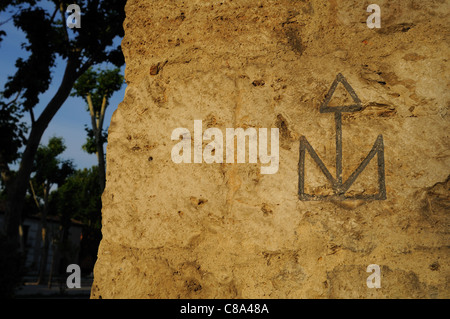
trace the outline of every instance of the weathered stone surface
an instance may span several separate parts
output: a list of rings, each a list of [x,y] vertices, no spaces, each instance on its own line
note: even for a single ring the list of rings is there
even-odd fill
[[[107,183],[103,198],[103,236],[94,273],[93,298],[449,298],[449,119],[449,1],[378,1],[381,11],[381,29],[369,29],[366,25],[368,2],[352,1],[225,0],[217,1],[129,0],[126,7],[125,37],[122,43],[126,60],[126,78],[128,85],[124,99],[115,112],[110,126],[107,153]],[[386,200],[303,201],[298,198],[299,137],[305,136],[334,177],[336,150],[333,113],[319,113],[319,107],[338,73],[343,75],[361,100],[362,111],[342,114],[343,142],[343,181],[347,179],[370,151],[380,133],[384,138]],[[171,160],[172,132],[177,127],[187,127],[193,135],[193,120],[203,120],[203,128],[279,128],[280,142],[279,171],[275,174],[260,174],[260,163],[228,164],[176,164]],[[316,163],[305,156],[305,191],[317,195],[330,194],[330,187]],[[373,194],[377,192],[377,164],[372,160],[348,192],[352,194]],[[368,289],[366,266],[377,263],[381,268],[381,288]],[[345,95],[339,86],[333,103],[345,101]]]

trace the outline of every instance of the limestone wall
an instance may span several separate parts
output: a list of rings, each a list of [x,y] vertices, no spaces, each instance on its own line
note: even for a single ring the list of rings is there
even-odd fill
[[[125,34],[122,44],[126,61],[127,93],[112,118],[107,149],[107,183],[103,198],[103,236],[94,273],[93,298],[449,298],[449,118],[449,2],[436,0],[376,1],[381,8],[381,28],[369,29],[366,24],[368,1],[221,0],[215,1],[129,0],[126,7]],[[210,128],[219,128],[225,142],[226,128],[268,128],[279,128],[279,165],[276,174],[263,174],[261,168],[269,164],[251,163],[248,155],[242,163],[214,163],[194,163],[194,120],[202,120],[201,133]],[[171,154],[180,139],[171,140],[172,132],[179,127],[188,129],[192,138],[192,163],[174,163]],[[337,86],[328,107],[356,104],[359,111],[339,113],[342,133],[340,140],[335,111],[321,112],[326,96],[336,79]],[[375,263],[381,268],[381,288],[368,288],[366,267]],[[372,150],[373,156],[348,189],[343,186]],[[311,147],[335,181],[334,185],[311,154]],[[303,192],[311,196],[299,196],[299,172],[302,168]],[[342,154],[342,175],[337,174],[337,152]],[[200,152],[212,141],[204,140]],[[343,152],[336,151],[339,138]],[[301,164],[302,142],[304,159]]]

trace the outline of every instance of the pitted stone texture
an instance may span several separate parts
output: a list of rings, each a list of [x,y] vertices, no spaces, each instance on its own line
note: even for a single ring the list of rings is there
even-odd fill
[[[123,101],[112,116],[107,151],[107,182],[103,198],[103,236],[94,273],[91,298],[449,298],[449,265],[449,108],[448,22],[450,9],[447,1],[378,1],[382,11],[380,30],[366,27],[368,1],[255,1],[251,0],[217,1],[129,0],[126,6],[125,35],[122,44],[126,61],[127,90]],[[319,106],[338,72],[342,73],[361,100],[364,110],[343,115],[343,179],[347,179],[369,152],[379,134],[383,134],[387,199],[383,201],[299,201],[298,194],[299,138],[304,135],[334,176],[335,172],[335,127],[333,114],[319,113]],[[169,139],[174,128],[185,127],[193,133],[194,119],[203,120],[203,128],[265,128],[278,127],[280,131],[280,165],[277,174],[262,175],[259,164],[174,164],[171,159],[171,149],[177,142]],[[376,193],[377,177],[376,161],[372,161],[350,190],[355,193]],[[326,179],[313,161],[306,159],[308,192],[327,192]],[[378,264],[381,268],[381,289],[369,289],[366,284],[368,264]]]

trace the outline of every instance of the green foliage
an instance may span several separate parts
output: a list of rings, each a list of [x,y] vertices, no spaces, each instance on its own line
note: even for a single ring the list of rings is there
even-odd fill
[[[102,70],[93,70],[93,68],[89,68],[84,74],[80,76],[74,85],[72,96],[77,96],[83,98],[87,104],[87,108],[89,111],[89,102],[92,102],[92,107],[94,114],[91,114],[97,122],[90,128],[85,127],[87,134],[86,142],[82,147],[86,152],[92,154],[97,153],[99,145],[103,146],[103,145],[107,140],[107,131],[104,131],[101,126],[103,121],[99,119],[104,118],[104,113],[109,104],[109,100],[113,93],[121,88],[124,83],[124,77],[119,73],[121,72],[119,68]]]
[[[101,110],[102,103],[104,98],[106,99],[105,109],[108,105],[108,102],[113,93],[121,88],[124,82],[124,78],[120,73],[120,68],[101,70],[94,71],[93,68],[89,68],[84,74],[79,77],[74,86],[72,96],[82,97],[87,102],[86,98],[88,94],[91,96],[94,112],[98,114]]]
[[[27,128],[25,124],[21,122],[21,114],[17,106],[13,103],[7,104],[0,101],[0,155],[5,163],[12,163],[18,159],[20,155],[19,151],[26,141],[25,135],[27,131]]]
[[[77,1],[82,13],[82,27],[70,29],[66,26],[66,15],[65,10],[73,1],[52,0],[55,9],[48,12],[36,1],[10,1],[2,2],[0,6],[0,12],[11,6],[18,10],[14,15],[14,25],[25,33],[27,41],[23,46],[30,54],[26,59],[18,58],[16,62],[17,71],[14,75],[9,77],[5,87],[4,96],[8,98],[19,93],[21,98],[21,104],[25,110],[32,108],[39,102],[39,95],[48,89],[52,79],[52,70],[55,66],[57,55],[64,59],[69,59],[79,64],[78,71],[85,65],[94,65],[99,63],[108,62],[118,66],[123,65],[124,61],[120,47],[112,48],[113,40],[118,36],[123,38],[123,31],[122,22],[125,17],[124,8],[126,0],[93,1],[91,0]],[[4,35],[4,31],[0,35]]]
[[[33,5],[36,4],[36,0],[2,0],[2,1],[0,4],[0,12],[4,10],[10,5],[12,5],[19,6],[20,9],[20,4],[21,5],[25,4],[29,4]]]
[[[59,216],[63,227],[69,228],[71,218],[83,222],[83,238],[81,242],[81,250],[79,255],[82,271],[88,273],[92,272],[93,263],[97,254],[98,246],[101,239],[101,209],[102,205],[101,200],[102,190],[98,182],[99,174],[98,168],[95,166],[89,169],[78,170],[66,180],[64,184],[51,193],[49,204],[49,210],[51,214],[55,214]],[[60,246],[61,250],[66,252],[70,251],[68,242],[61,238]]]
[[[11,15],[14,25],[24,33],[26,40],[21,46],[29,53],[25,58],[19,57],[15,64],[17,71],[13,76],[9,76],[0,97],[0,169],[3,179],[5,172],[9,170],[7,165],[14,162],[21,156],[18,149],[28,145],[25,135],[27,133],[26,126],[20,121],[25,111],[30,113],[32,127],[37,126],[44,129],[32,130],[35,136],[40,134],[39,138],[27,139],[34,141],[38,140],[55,113],[66,99],[65,93],[55,95],[51,101],[56,101],[50,108],[50,101],[41,116],[35,120],[33,109],[39,102],[40,95],[48,90],[52,81],[52,71],[56,66],[57,56],[67,61],[67,67],[65,75],[72,78],[72,84],[88,67],[101,63],[107,62],[119,67],[124,64],[123,55],[119,46],[114,48],[113,42],[116,37],[123,37],[123,31],[122,22],[125,17],[124,7],[127,0],[81,0],[76,2],[80,7],[82,15],[82,28],[67,29],[66,20],[68,14],[65,10],[74,1],[53,0],[44,2],[33,0],[1,0],[0,5],[0,12],[6,11]],[[21,163],[21,167],[26,168],[20,178],[24,180],[28,179],[29,169],[33,157],[27,157],[27,163]],[[0,41],[6,34],[4,30],[0,30]],[[13,98],[13,102],[7,103],[1,100]],[[101,73],[100,78],[107,76],[104,82],[108,82],[107,74]],[[18,194],[24,190],[22,186],[17,190]],[[70,80],[62,83],[71,86]],[[7,19],[0,24],[6,23],[11,19]]]
[[[124,60],[120,46],[115,47],[112,42],[118,37],[123,37],[123,25],[126,0],[76,0],[81,9],[81,28],[69,29],[66,25],[67,14],[64,10],[75,1],[57,0],[38,1],[32,0],[1,0],[0,11],[11,9],[15,26],[24,32],[27,42],[21,45],[28,53],[27,57],[17,59],[15,65],[17,70],[13,76],[8,77],[1,99],[13,99],[14,103],[2,103],[2,110],[5,105],[15,105],[16,109],[0,115],[0,121],[7,124],[2,128],[6,133],[2,138],[0,147],[6,145],[10,150],[0,149],[0,172],[7,188],[7,208],[4,228],[9,240],[14,241],[17,249],[19,240],[18,228],[24,204],[29,180],[33,170],[36,184],[46,184],[44,195],[48,195],[49,185],[53,183],[63,183],[63,176],[69,173],[71,166],[69,162],[64,163],[48,159],[58,153],[58,143],[50,145],[55,150],[46,150],[37,155],[40,141],[50,122],[66,100],[76,80],[90,67],[102,63],[111,63],[117,67],[123,66]],[[38,117],[35,118],[33,109],[39,102],[40,95],[48,90],[52,81],[53,70],[59,60],[63,60],[64,74],[55,93]],[[26,141],[22,138],[24,134],[19,121],[24,112],[29,112],[31,119],[31,133]],[[21,156],[17,153],[21,146],[25,146],[18,171],[13,175],[7,165]],[[99,201],[101,196],[97,193],[92,200]],[[2,153],[8,153],[9,158],[5,159]],[[0,37],[6,35],[2,30]],[[88,207],[95,205],[88,202]],[[8,140],[13,142],[9,147]]]
[[[124,59],[120,47],[105,52],[105,48],[110,47],[113,43],[114,36],[124,37],[122,24],[125,17],[124,8],[127,0],[115,0],[101,1],[85,0],[83,1],[77,1],[82,13],[82,27],[78,29],[72,29],[76,34],[72,47],[81,48],[84,55],[92,57],[94,64],[105,62],[109,62],[117,66],[123,65]],[[64,1],[64,9],[73,2],[72,0]],[[59,0],[52,0],[59,5]]]
[[[98,182],[98,168],[95,166],[90,169],[86,169],[78,170],[63,183],[56,191],[52,192],[50,200],[50,210],[56,213],[63,218],[70,214],[70,217],[80,221],[92,228],[97,229],[101,229],[101,196],[102,192]]]
[[[34,185],[37,185],[36,193],[42,196],[43,191],[43,187],[50,187],[54,184],[61,185],[65,182],[66,178],[74,172],[74,166],[70,160],[63,160],[58,157],[65,151],[66,147],[61,137],[53,137],[50,138],[47,146],[40,146],[37,151],[34,164],[34,168],[35,174],[32,180]]]
[[[51,81],[51,71],[55,63],[56,54],[59,50],[55,44],[59,42],[60,33],[59,29],[53,28],[51,20],[48,14],[42,8],[29,8],[21,11],[14,18],[14,24],[25,33],[28,43],[22,45],[26,50],[30,52],[28,59],[18,58],[15,65],[17,69],[16,75],[8,77],[8,81],[5,86],[4,96],[8,98],[16,93],[21,92],[23,100],[23,107],[26,109],[31,108],[39,102],[38,96],[47,90]]]
[[[94,131],[86,126],[85,125],[85,130],[87,133],[86,143],[82,145],[82,149],[89,154],[95,154],[97,151],[95,138]],[[107,131],[103,130],[100,139],[101,146],[102,145],[107,142],[107,135],[108,137]]]

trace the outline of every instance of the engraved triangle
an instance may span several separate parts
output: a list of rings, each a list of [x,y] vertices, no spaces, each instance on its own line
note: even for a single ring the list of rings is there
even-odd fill
[[[324,99],[324,100],[320,107],[320,112],[323,113],[350,112],[360,111],[362,108],[361,102],[353,89],[342,74],[340,72],[336,77]],[[350,105],[330,106],[329,105],[339,83],[341,83],[350,96],[354,103]]]

